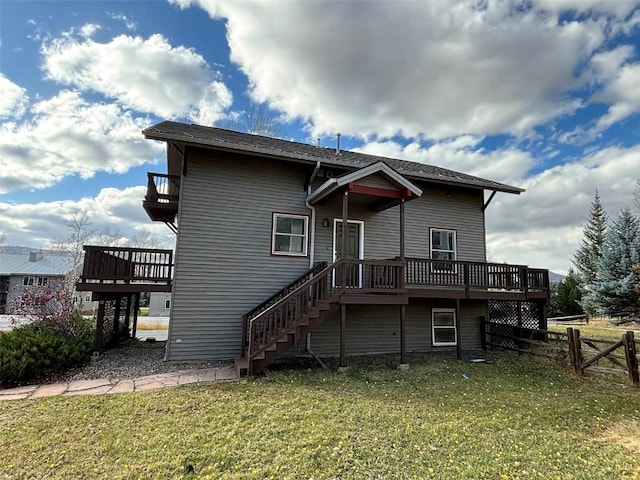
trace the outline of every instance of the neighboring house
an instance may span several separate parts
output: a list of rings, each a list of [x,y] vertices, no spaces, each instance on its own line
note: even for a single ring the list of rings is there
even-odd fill
[[[30,286],[43,286],[55,281],[62,281],[73,268],[73,259],[67,255],[37,252],[26,253],[0,253],[0,314],[5,314],[15,298],[19,297],[24,288]]]
[[[152,292],[149,296],[149,308],[148,317],[169,317],[171,302],[171,293],[167,292]]]
[[[237,366],[258,373],[283,352],[340,357],[340,366],[345,366],[347,354],[399,353],[400,364],[406,364],[406,352],[473,351],[483,347],[483,318],[506,321],[518,326],[545,327],[549,294],[547,270],[486,262],[485,212],[497,192],[520,195],[523,189],[430,165],[315,146],[208,127],[164,121],[143,131],[146,138],[167,143],[167,174],[149,173],[144,207],[152,220],[165,222],[177,235],[175,256],[166,253],[170,266],[164,265],[164,287],[172,292],[166,359],[172,361],[219,360],[237,358]],[[91,247],[98,264],[132,255]],[[85,282],[104,282],[89,269],[84,272]],[[162,284],[161,275],[144,274],[146,278]],[[132,259],[127,271],[135,271],[138,265]],[[112,281],[117,284],[116,266],[112,267]]]

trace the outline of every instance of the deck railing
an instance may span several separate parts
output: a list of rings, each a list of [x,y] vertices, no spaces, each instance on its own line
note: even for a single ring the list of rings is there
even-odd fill
[[[144,200],[148,202],[165,203],[170,204],[174,203],[177,204],[179,199],[180,181],[180,177],[178,176],[148,172],[148,181],[147,192]]]
[[[453,287],[469,289],[482,289],[516,291],[549,291],[548,271],[544,269],[534,269],[526,266],[490,263],[427,259],[407,259],[407,265],[405,281],[406,286],[422,286]]]
[[[137,248],[92,246],[84,246],[85,253],[82,274],[79,282],[88,283],[118,282],[123,283],[154,282],[171,283],[173,271],[173,250],[148,249]]]

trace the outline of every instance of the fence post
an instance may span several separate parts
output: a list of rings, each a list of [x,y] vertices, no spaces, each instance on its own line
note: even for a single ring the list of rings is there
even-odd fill
[[[623,337],[623,341],[625,349],[625,356],[629,378],[631,383],[634,387],[640,387],[640,377],[638,367],[638,362],[636,354],[636,347],[634,339],[634,331],[627,331]]]
[[[571,364],[574,370],[578,375],[582,375],[584,373],[580,366],[582,362],[581,348],[580,331],[569,327],[567,329],[568,343],[568,347]]]

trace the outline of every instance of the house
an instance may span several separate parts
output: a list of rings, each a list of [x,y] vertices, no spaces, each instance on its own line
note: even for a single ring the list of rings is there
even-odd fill
[[[548,299],[548,271],[519,265],[495,264],[486,262],[485,213],[496,193],[519,195],[523,189],[430,165],[287,141],[215,128],[164,121],[143,131],[145,138],[167,143],[167,173],[148,173],[148,191],[142,205],[152,220],[164,222],[177,234],[171,286],[171,307],[166,359],[172,361],[219,360],[238,358],[238,366],[257,373],[284,352],[339,357],[340,365],[346,367],[347,355],[396,352],[405,366],[407,352],[453,351],[458,354],[483,347],[483,319],[494,319],[517,325],[545,326]]]
[[[55,281],[63,281],[66,275],[73,270],[73,260],[70,256],[66,255],[35,251],[28,253],[0,253],[0,314],[8,313],[9,308],[14,299],[19,297],[26,286],[43,286]]]
[[[154,292],[149,295],[149,306],[148,317],[167,317],[169,316],[171,301],[171,292]]]

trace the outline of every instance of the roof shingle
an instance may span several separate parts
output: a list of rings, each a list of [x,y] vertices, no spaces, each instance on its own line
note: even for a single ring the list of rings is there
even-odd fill
[[[361,168],[381,160],[400,173],[410,178],[428,180],[440,183],[453,184],[518,194],[524,191],[520,188],[436,166],[416,162],[372,155],[344,150],[337,154],[335,149],[315,146],[307,144],[218,128],[169,121],[165,121],[145,129],[142,133],[149,139],[180,142],[220,150],[250,153],[276,158],[313,163],[320,161],[324,164],[355,169]]]

